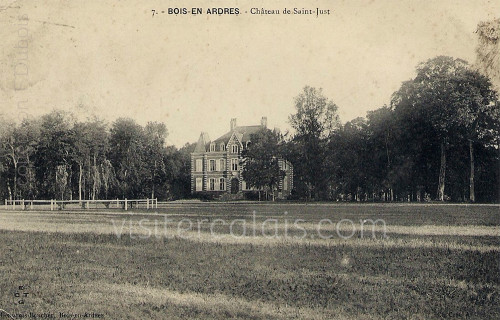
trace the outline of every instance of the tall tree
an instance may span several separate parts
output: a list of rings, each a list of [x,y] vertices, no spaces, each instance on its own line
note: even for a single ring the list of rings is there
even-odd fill
[[[296,113],[289,116],[289,121],[295,132],[293,136],[292,141],[289,145],[289,153],[286,158],[290,159],[294,167],[294,176],[300,184],[303,184],[307,190],[308,198],[320,198],[320,192],[326,184],[328,180],[326,173],[324,160],[325,156],[327,139],[331,133],[338,129],[340,122],[337,112],[338,108],[333,102],[324,96],[321,89],[306,86],[301,93],[295,99],[295,105]]]
[[[143,128],[132,119],[122,118],[118,118],[112,125],[110,132],[110,144],[114,147],[110,149],[109,158],[112,164],[115,169],[117,181],[117,195],[124,198],[132,198],[145,196],[144,187],[146,185],[145,180],[150,174],[146,169],[145,162],[146,159],[144,151],[145,143]]]
[[[72,132],[74,136],[73,141],[73,160],[76,164],[78,168],[78,198],[81,203],[83,199],[85,170],[88,159],[90,159],[90,144],[88,132],[88,127],[86,123],[78,122],[74,127]]]
[[[395,136],[397,135],[393,111],[388,106],[384,106],[378,109],[367,113],[367,136],[368,142],[367,147],[367,151],[370,156],[371,161],[370,165],[366,168],[370,172],[369,176],[374,190],[372,191],[377,193],[383,189],[383,200],[393,200],[393,194],[394,190],[393,181],[389,181],[387,178],[394,162],[396,148],[394,144]]]
[[[280,137],[278,133],[265,128],[263,128],[256,133],[251,135],[249,144],[242,152],[242,175],[248,186],[258,189],[260,194],[260,190],[270,191],[274,198],[274,192],[278,187],[281,180],[284,176],[284,171],[279,168],[279,159],[281,158],[280,149]]]
[[[16,197],[16,191],[12,185],[11,181],[16,180],[17,174],[17,167],[13,173],[11,169],[17,161],[16,155],[14,151],[14,160],[13,158],[12,141],[14,140],[13,135],[14,133],[15,123],[4,118],[0,118],[0,161],[1,165],[0,167],[0,171],[2,178],[2,187],[5,188],[5,191],[9,199],[11,200]],[[13,185],[17,185],[16,181]]]
[[[71,114],[59,110],[55,110],[50,113],[42,116],[40,126],[40,140],[38,144],[35,156],[35,163],[37,179],[40,183],[40,192],[43,197],[57,198],[57,182],[56,175],[58,166],[63,166],[68,167],[73,157],[72,153],[73,143],[73,136],[71,131],[75,122]]]
[[[144,129],[145,146],[146,160],[146,170],[148,170],[149,174],[148,178],[151,198],[155,198],[155,187],[161,184],[166,178],[165,166],[163,160],[163,156],[165,144],[165,140],[168,134],[168,132],[164,123],[152,122],[148,122]]]
[[[116,177],[113,166],[109,160],[110,159],[104,159],[104,160],[101,164],[101,172],[100,174],[102,179],[102,183],[104,190],[104,199],[108,199],[109,194],[109,190],[114,186],[116,185]]]
[[[334,180],[337,187],[337,198],[344,200],[353,200],[358,201],[365,200],[364,194],[367,190],[367,145],[367,126],[366,119],[359,117],[348,122],[337,131],[330,136],[328,147],[329,151],[326,160],[330,166],[329,170],[334,176]]]
[[[445,200],[445,180],[447,169],[447,149],[450,144],[459,140],[462,132],[467,132],[469,142],[471,159],[471,200],[474,200],[473,183],[474,177],[472,139],[485,130],[495,122],[494,117],[490,116],[496,114],[495,107],[495,95],[487,79],[476,71],[471,70],[466,61],[443,56],[439,56],[420,64],[417,68],[417,76],[412,80],[405,82],[397,92],[393,94],[392,105],[398,114],[409,114],[411,119],[418,119],[423,125],[427,122],[433,130],[428,135],[434,134],[440,145],[440,164],[437,195],[438,200]]]
[[[189,197],[191,193],[191,158],[190,154],[195,150],[196,143],[187,143],[178,150],[173,145],[166,148],[164,156],[165,169],[167,174],[167,180],[164,186],[164,197],[168,199],[180,199]]]
[[[392,103],[398,113],[401,109],[409,114],[413,112],[426,119],[432,126],[437,138],[440,142],[440,166],[437,195],[438,200],[443,201],[445,197],[446,155],[446,150],[449,138],[454,124],[455,110],[453,106],[454,92],[454,87],[450,79],[454,74],[460,70],[465,69],[466,63],[464,60],[456,59],[449,57],[440,56],[420,64],[417,68],[417,76],[412,80],[405,82],[398,91],[393,94]]]
[[[478,140],[482,140],[487,144],[493,141],[484,141],[500,135],[500,105],[498,104],[496,92],[492,89],[492,85],[488,78],[480,74],[478,71],[467,69],[457,76],[455,80],[459,83],[456,88],[456,94],[457,98],[456,102],[458,125],[464,128],[465,133],[465,137],[468,142],[469,150],[470,167],[469,182],[469,200],[475,203],[475,178],[474,145]],[[491,135],[492,131],[495,134]]]
[[[75,124],[72,130],[73,136],[73,148],[72,153],[74,162],[78,168],[78,198],[81,201],[86,193],[89,199],[97,199],[103,186],[102,167],[106,160],[109,147],[109,135],[107,125],[103,120],[96,118],[91,118],[84,122],[79,122]]]
[[[20,159],[22,155],[22,141],[20,141],[17,128],[15,123],[6,121],[1,125],[0,139],[0,143],[2,148],[6,171],[10,173],[11,177],[12,183],[7,182],[9,193],[9,199],[18,199],[18,166]],[[12,170],[8,170],[9,167]]]

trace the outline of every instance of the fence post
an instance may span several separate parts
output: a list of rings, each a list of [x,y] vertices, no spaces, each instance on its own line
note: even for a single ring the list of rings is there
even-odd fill
[[[13,210],[17,209],[16,208],[16,201],[14,198],[13,203]]]
[[[30,210],[33,210],[33,200],[31,200],[30,206]]]
[[[126,212],[128,208],[127,209],[128,206],[127,201],[127,197],[126,199],[125,197],[124,202],[125,205],[124,206]]]
[[[158,208],[157,199],[156,197],[155,199],[155,208],[157,209]]]
[[[116,208],[119,208],[119,200],[117,197],[116,202]]]
[[[50,200],[51,208],[50,210],[53,211],[54,209],[54,204],[52,199]]]
[[[24,210],[26,209],[25,205],[25,201],[23,198],[21,201],[21,209]]]
[[[149,203],[150,205],[149,199],[148,197],[147,200],[147,209],[149,209]]]
[[[90,205],[89,200],[87,200],[86,203],[86,209],[89,209]]]

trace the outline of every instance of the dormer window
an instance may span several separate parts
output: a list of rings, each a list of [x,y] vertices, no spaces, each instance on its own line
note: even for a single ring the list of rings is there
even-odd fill
[[[226,147],[224,143],[221,143],[220,146],[220,151],[226,151]]]
[[[232,153],[238,153],[239,151],[239,146],[237,145],[232,145]]]
[[[215,152],[215,145],[216,147],[215,143],[212,142],[210,145],[210,152]]]

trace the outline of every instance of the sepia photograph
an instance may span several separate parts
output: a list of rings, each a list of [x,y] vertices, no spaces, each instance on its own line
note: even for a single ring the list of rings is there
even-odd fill
[[[0,0],[0,319],[500,319],[500,0],[173,0],[71,1]]]

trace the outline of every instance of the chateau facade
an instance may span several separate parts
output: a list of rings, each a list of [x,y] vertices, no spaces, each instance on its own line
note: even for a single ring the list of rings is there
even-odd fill
[[[242,174],[242,169],[240,163],[242,159],[241,155],[241,151],[248,147],[251,135],[256,133],[262,129],[267,129],[267,118],[263,117],[260,125],[246,126],[237,126],[235,118],[231,119],[230,124],[230,131],[218,138],[212,141],[209,137],[207,133],[202,132],[197,143],[194,151],[191,155],[191,194],[202,193],[217,195],[231,194],[242,196],[246,193],[258,190],[249,187],[244,180]],[[278,189],[274,195],[278,198],[285,198],[290,195],[293,185],[293,167],[289,162],[283,159],[279,159],[278,163],[281,170],[285,171],[285,176],[279,183]]]

